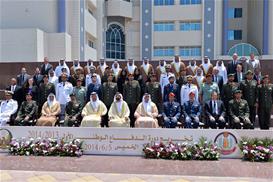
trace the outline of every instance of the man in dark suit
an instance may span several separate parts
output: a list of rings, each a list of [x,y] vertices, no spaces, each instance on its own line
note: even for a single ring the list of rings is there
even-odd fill
[[[224,128],[226,124],[225,117],[225,110],[224,103],[220,100],[218,98],[218,93],[216,92],[212,92],[211,96],[211,100],[207,102],[206,101],[205,108],[205,114],[208,122],[207,125],[212,128],[216,129],[218,124],[219,129],[223,129]]]
[[[236,70],[235,77],[234,81],[238,83],[243,82],[241,81],[245,80],[245,76],[242,70],[242,65],[238,64],[236,67]]]
[[[227,68],[227,74],[235,74],[237,65],[239,64],[238,56],[237,53],[234,53],[232,57],[233,60],[228,63]]]
[[[168,97],[170,93],[174,93],[176,97],[175,100],[177,102],[181,101],[180,100],[180,88],[178,84],[174,83],[175,79],[175,78],[172,74],[169,78],[169,84],[167,84],[164,88],[164,93],[163,91],[164,98],[163,96],[163,101],[166,102],[168,101]]]
[[[39,87],[41,82],[42,82],[43,78],[43,75],[40,74],[40,68],[38,67],[36,67],[35,72],[33,76],[34,86],[35,84],[38,88]]]
[[[222,91],[223,83],[223,78],[220,74],[219,76],[219,72],[218,68],[214,67],[216,68],[213,68],[213,70],[212,81],[218,84],[218,85],[220,92]]]
[[[10,86],[7,87],[6,90],[13,92],[12,99],[17,101],[18,105],[18,109],[19,108],[24,99],[23,96],[22,87],[17,85],[17,80],[14,78],[12,78],[11,81]]]
[[[96,92],[100,100],[101,98],[102,100],[102,89],[101,84],[98,84],[97,81],[97,77],[94,73],[92,76],[92,81],[87,87],[87,95],[86,93],[87,102],[90,101],[90,96],[92,92]]]
[[[199,102],[195,100],[195,94],[194,92],[190,92],[189,95],[189,101],[185,102],[183,106],[184,115],[185,121],[185,128],[198,128],[200,119],[201,111],[202,110],[201,106]]]
[[[23,86],[30,77],[30,75],[28,75],[25,67],[22,67],[21,70],[21,74],[17,75],[17,85],[19,86]]]
[[[169,93],[168,97],[170,101],[164,102],[163,107],[163,113],[162,113],[164,120],[164,126],[167,128],[175,128],[177,125],[177,123],[181,115],[181,108],[179,103],[177,102],[175,102],[175,94],[173,93]]]
[[[49,65],[49,61],[47,57],[45,57],[44,60],[44,62],[41,66],[41,75],[48,75],[49,70],[53,69],[53,67],[50,63]]]

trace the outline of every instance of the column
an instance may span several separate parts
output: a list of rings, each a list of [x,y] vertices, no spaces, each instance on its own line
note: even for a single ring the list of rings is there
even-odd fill
[[[57,4],[58,8],[58,31],[59,33],[66,32],[66,4],[65,0],[58,0]]]
[[[141,16],[140,14],[141,20],[141,44],[140,42],[141,51],[140,55],[142,56],[141,59],[144,57],[146,57],[150,59],[152,58],[152,48],[153,50],[152,43],[152,32],[153,28],[152,13],[153,1],[149,0],[142,0],[140,1],[141,9]]]

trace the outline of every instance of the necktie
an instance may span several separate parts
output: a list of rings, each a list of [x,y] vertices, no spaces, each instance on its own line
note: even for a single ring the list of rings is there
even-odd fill
[[[213,106],[214,114],[216,115],[217,114],[216,107],[216,103],[217,102],[213,101]]]
[[[191,87],[190,83],[189,86],[188,84],[189,88]]]

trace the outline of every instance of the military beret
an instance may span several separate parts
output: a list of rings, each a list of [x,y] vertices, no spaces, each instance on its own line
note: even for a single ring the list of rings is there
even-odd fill
[[[191,75],[189,75],[185,78],[189,79],[193,79],[193,76]]]
[[[27,92],[26,95],[29,95],[33,96],[32,92],[30,91],[31,92]]]
[[[169,97],[175,97],[175,95],[172,91],[170,94],[169,92]]]
[[[231,73],[227,75],[229,76],[227,77],[229,77],[233,76],[233,78],[235,74]]]
[[[195,97],[195,93],[192,91],[190,91],[189,95],[194,95]]]

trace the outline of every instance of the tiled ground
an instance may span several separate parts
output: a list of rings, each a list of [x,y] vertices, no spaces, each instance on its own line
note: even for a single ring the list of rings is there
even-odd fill
[[[229,177],[215,177],[193,176],[188,176],[166,175],[154,175],[128,174],[106,173],[86,173],[64,172],[50,172],[28,171],[12,171],[4,170],[0,172],[0,178],[1,182],[59,182],[57,181],[64,182],[170,182],[229,182],[270,182],[270,179],[247,178]]]
[[[113,182],[117,181],[128,182],[139,182],[148,181],[155,182],[172,181],[179,182],[194,181],[211,182],[219,181],[244,182],[251,181],[256,182],[261,181],[273,181],[273,162],[269,163],[259,163],[245,162],[238,159],[222,159],[218,161],[176,161],[145,159],[141,157],[117,156],[98,156],[86,155],[79,158],[59,157],[10,156],[6,154],[0,154],[0,159],[1,181],[13,181],[17,182],[22,181],[36,182],[46,181],[50,182],[57,181],[71,181],[75,182],[94,181],[94,182],[101,181]]]

